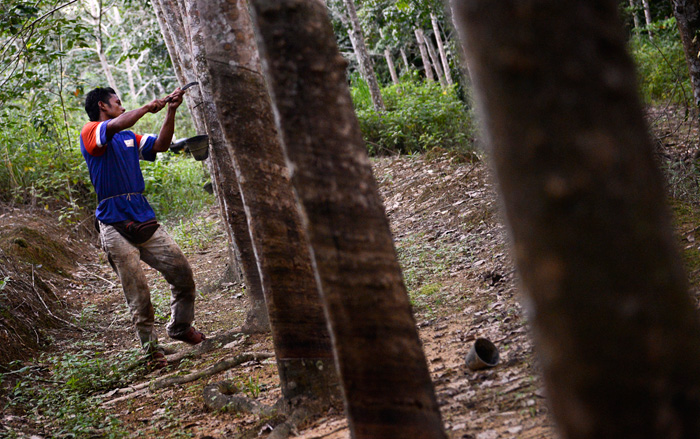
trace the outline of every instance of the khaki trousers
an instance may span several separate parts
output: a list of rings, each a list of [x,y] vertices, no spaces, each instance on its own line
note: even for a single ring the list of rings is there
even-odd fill
[[[160,272],[171,286],[171,317],[166,329],[169,336],[174,337],[184,335],[192,324],[194,317],[195,285],[192,269],[180,248],[161,225],[150,239],[142,244],[133,244],[125,238],[112,226],[100,222],[100,236],[102,245],[112,263],[121,283],[137,334],[145,351],[157,350],[157,336],[154,330],[154,310],[151,302],[150,289],[140,263],[141,260]]]

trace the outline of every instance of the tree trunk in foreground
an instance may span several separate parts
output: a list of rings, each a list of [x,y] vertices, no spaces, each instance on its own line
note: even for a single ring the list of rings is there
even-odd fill
[[[564,439],[693,438],[700,436],[700,326],[671,230],[663,186],[636,89],[637,83],[617,12],[618,2],[611,0],[501,0],[458,0],[455,4],[466,47],[512,237],[514,252],[531,309],[530,318],[552,410]]]
[[[242,330],[247,333],[268,332],[269,326],[260,277],[250,236],[245,212],[228,147],[222,136],[218,120],[212,106],[211,98],[203,96],[203,91],[208,90],[207,78],[196,74],[197,70],[202,70],[201,61],[191,53],[199,47],[196,43],[192,44],[184,38],[184,18],[180,12],[180,7],[175,4],[173,0],[153,0],[153,4],[179,83],[185,84],[194,80],[202,82],[201,86],[190,89],[186,101],[198,133],[206,132],[210,137],[210,148],[211,158],[207,161],[227,234],[229,245],[238,252],[246,286],[246,292],[250,305]],[[230,257],[229,264],[236,267],[239,261]],[[194,105],[195,100],[201,102],[200,106]]]
[[[292,181],[302,207],[333,340],[336,357],[343,385],[349,425],[354,438],[441,438],[445,436],[429,373],[396,257],[388,221],[378,192],[347,85],[345,71],[347,64],[339,53],[326,9],[323,3],[312,0],[256,0],[252,2],[266,75],[275,107],[283,146],[292,171]]]
[[[426,47],[426,44],[423,31],[417,27],[414,31],[419,49],[426,77],[430,81],[434,81],[435,79],[432,66],[429,57]]]
[[[673,7],[683,47],[693,89],[693,95],[696,108],[700,106],[700,59],[697,54],[700,54],[700,41],[697,36],[700,32],[700,0],[672,0]]]
[[[383,100],[373,67],[373,63],[370,57],[366,46],[363,32],[356,11],[355,5],[353,0],[343,0],[347,14],[350,23],[349,36],[359,64],[361,74],[367,83],[372,101],[375,111],[380,112],[385,111],[385,106]]]
[[[260,274],[257,264],[254,249],[239,183],[236,176],[231,146],[226,142],[214,102],[211,78],[209,77],[204,38],[195,2],[187,2],[186,13],[189,19],[191,53],[199,82],[199,87],[202,97],[201,108],[210,138],[210,164],[216,175],[216,179],[221,194],[223,219],[225,220],[229,241],[239,253],[246,284],[246,291],[250,304],[245,321],[241,328],[244,333],[262,333],[271,331]]]
[[[269,315],[283,395],[289,401],[299,396],[311,397],[327,407],[340,395],[331,342],[312,264],[311,255],[275,126],[272,106],[262,73],[247,5],[244,1],[223,1],[200,0],[196,2],[200,17],[192,16],[192,27],[198,26],[200,19],[213,98],[225,136],[232,148],[235,169],[246,208]]]

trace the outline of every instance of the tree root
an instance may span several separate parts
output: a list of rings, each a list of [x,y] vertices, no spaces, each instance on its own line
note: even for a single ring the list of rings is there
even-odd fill
[[[276,408],[261,404],[255,400],[247,397],[243,395],[237,394],[238,388],[230,381],[223,381],[206,386],[203,391],[203,397],[205,406],[212,410],[224,410],[235,413],[244,413],[257,414],[263,417],[273,416],[277,412]]]
[[[267,438],[268,439],[287,439],[292,433],[296,434],[298,426],[311,417],[312,413],[307,406],[303,405],[294,409],[290,416],[287,419],[287,420],[276,426]]]
[[[229,360],[224,360],[204,370],[185,375],[170,377],[166,377],[153,381],[150,385],[151,390],[161,389],[178,384],[182,384],[194,381],[204,377],[208,377],[225,370],[232,368],[249,361],[260,361],[274,356],[274,353],[265,352],[260,353],[243,353]]]
[[[236,329],[206,340],[192,348],[183,350],[171,355],[165,355],[169,363],[180,361],[185,358],[189,358],[201,355],[212,351],[218,349],[234,340],[243,333],[240,328],[236,328]]]

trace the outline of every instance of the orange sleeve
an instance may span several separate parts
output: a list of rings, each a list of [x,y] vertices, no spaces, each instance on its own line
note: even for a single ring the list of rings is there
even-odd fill
[[[81,130],[81,137],[85,148],[88,153],[93,156],[102,156],[106,150],[106,145],[101,143],[100,129],[100,125],[105,122],[96,121],[87,123]]]

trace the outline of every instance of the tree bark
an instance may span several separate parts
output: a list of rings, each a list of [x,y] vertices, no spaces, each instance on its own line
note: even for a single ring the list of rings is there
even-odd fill
[[[400,50],[401,57],[405,68],[404,74],[410,73],[410,65],[407,58],[405,51],[402,47]]]
[[[392,84],[399,84],[399,80],[393,60],[389,47],[385,47],[384,51],[384,55],[392,80]],[[385,38],[381,29],[380,30],[380,35],[382,39]]]
[[[434,81],[435,79],[433,72],[433,68],[431,63],[429,57],[426,47],[424,35],[422,30],[417,27],[414,31],[420,52],[426,78],[430,81]]]
[[[262,72],[246,2],[199,0],[196,5],[200,15],[207,65],[214,101],[224,135],[232,149],[233,162],[241,189],[267,305],[283,395],[289,402],[300,395],[310,397],[328,406],[340,397],[330,338],[317,285],[307,238],[303,228],[275,125],[273,111]]]
[[[447,85],[442,67],[441,66],[440,61],[437,56],[431,39],[425,36],[422,29],[419,29],[424,42],[431,60],[431,63],[435,71],[439,81],[442,87],[446,87]]]
[[[454,83],[451,75],[451,71],[442,39],[440,30],[437,18],[435,14],[431,13],[431,21],[435,37],[437,44],[440,57],[446,82],[451,87]]]
[[[700,0],[672,0],[673,8],[685,54],[687,64],[693,89],[693,95],[696,108],[700,106],[700,58],[697,57],[700,52],[700,40],[698,37],[700,30]]]
[[[266,75],[275,107],[280,134],[292,175],[292,182],[300,201],[309,236],[343,386],[349,425],[353,438],[445,438],[433,388],[397,260],[389,225],[372,173],[370,163],[353,107],[345,76],[346,63],[339,52],[326,8],[321,2],[306,0],[254,0],[252,3]]]
[[[502,1],[466,0],[455,2],[475,80],[477,95],[512,236],[515,257],[531,310],[530,320],[553,414],[564,438],[688,438],[700,436],[700,328],[694,303],[688,295],[685,272],[674,244],[661,176],[656,167],[652,144],[637,94],[633,63],[627,53],[624,33],[617,12],[618,2],[611,0],[506,0]]]
[[[652,20],[651,13],[649,5],[648,0],[642,0],[643,7],[644,11],[646,25],[647,27],[647,31],[649,38],[653,40],[652,24]]]
[[[640,31],[640,24],[637,12],[638,9],[637,0],[629,0],[629,5],[633,20],[634,30],[635,35],[638,35]]]
[[[385,112],[385,106],[383,100],[373,67],[372,61],[367,50],[363,33],[356,11],[355,5],[353,0],[343,0],[350,24],[350,28],[348,32],[351,42],[357,58],[361,74],[367,83],[374,109],[378,112]]]
[[[179,82],[183,84],[195,78],[202,83],[195,91],[200,94],[201,106],[195,107],[191,96],[186,100],[198,132],[207,132],[210,137],[210,150],[211,158],[207,160],[221,214],[225,224],[229,245],[239,253],[241,266],[246,285],[246,292],[250,305],[242,330],[246,333],[268,332],[269,323],[258,266],[256,261],[245,211],[229,148],[224,138],[210,95],[203,96],[203,92],[210,92],[208,73],[202,59],[202,43],[199,38],[191,44],[179,38],[180,50],[175,47],[175,38],[172,32],[182,32],[177,23],[183,23],[183,18],[171,0],[152,0]],[[238,266],[238,260],[234,257],[229,257],[230,266]],[[171,13],[167,18],[163,13],[163,1]],[[184,72],[186,65],[196,68],[198,75],[192,67],[188,76]],[[192,60],[188,63],[181,58],[193,58],[196,65],[192,66]],[[187,48],[191,49],[191,53],[183,52]]]

